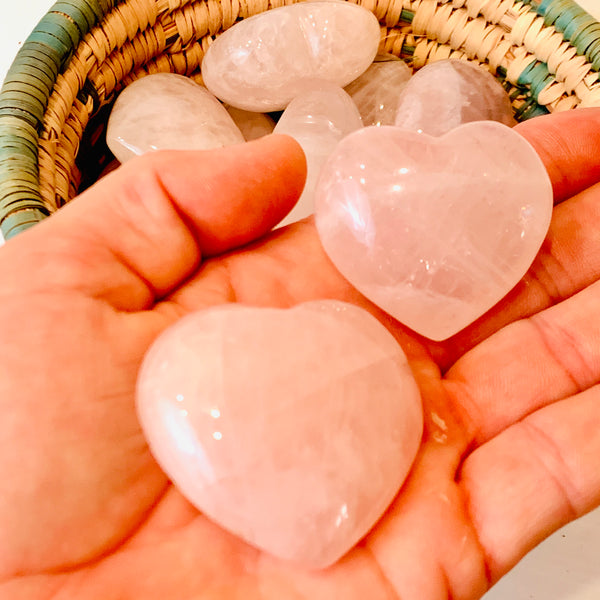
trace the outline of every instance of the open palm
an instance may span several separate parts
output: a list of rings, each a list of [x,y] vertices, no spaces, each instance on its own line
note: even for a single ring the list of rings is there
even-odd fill
[[[377,599],[425,600],[478,598],[531,548],[558,527],[600,503],[600,315],[600,235],[600,166],[600,112],[581,110],[520,125],[521,132],[537,147],[553,179],[557,205],[549,234],[531,270],[501,303],[453,339],[437,344],[418,337],[370,304],[340,276],[323,252],[311,221],[267,234],[298,198],[304,175],[303,155],[292,140],[281,136],[209,153],[159,153],[141,158],[106,178],[50,219],[12,241],[0,251],[0,473],[0,599],[123,599]],[[389,328],[406,352],[422,393],[426,419],[423,443],[410,477],[387,512],[366,538],[335,566],[320,572],[304,571],[260,553],[205,519],[170,484],[149,453],[134,412],[134,380],[144,352],[161,330],[189,311],[226,302],[287,306],[314,298],[337,298],[365,306]]]

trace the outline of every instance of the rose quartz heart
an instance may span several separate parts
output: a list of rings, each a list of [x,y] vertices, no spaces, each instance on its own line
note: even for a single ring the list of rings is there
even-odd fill
[[[438,138],[393,127],[370,127],[356,132],[343,139],[323,167],[315,195],[316,223],[324,248],[341,273],[358,289],[387,312],[417,332],[434,340],[446,339],[477,319],[505,295],[525,273],[536,255],[547,232],[552,212],[552,186],[543,164],[529,143],[512,129],[493,121],[465,124]]]
[[[332,564],[364,536],[391,502],[408,473],[420,443],[423,417],[419,393],[404,353],[389,332],[365,310],[340,302],[319,300],[288,309],[249,308],[233,304],[188,315],[162,334],[148,352],[139,375],[137,401],[139,417],[155,458],[186,497],[216,523],[254,545],[278,557],[318,568]]]

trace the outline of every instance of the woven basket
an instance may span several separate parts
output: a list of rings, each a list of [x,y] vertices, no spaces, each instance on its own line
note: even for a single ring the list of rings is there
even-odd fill
[[[238,20],[284,4],[291,0],[59,0],[40,22],[19,51],[0,93],[0,228],[7,239],[47,217],[95,179],[109,159],[102,136],[110,104],[123,86],[148,73],[171,71],[199,79],[202,58],[213,38]],[[516,118],[521,120],[549,112],[600,104],[600,24],[571,0],[360,0],[360,4],[374,12],[381,25],[381,52],[390,52],[404,59],[414,68],[442,58],[463,58],[483,63],[505,86],[511,95]]]

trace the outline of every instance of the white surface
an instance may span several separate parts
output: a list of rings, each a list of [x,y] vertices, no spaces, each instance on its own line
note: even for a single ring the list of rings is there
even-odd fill
[[[600,0],[577,0],[578,4],[587,11],[598,19],[600,19]]]
[[[598,600],[600,596],[600,562],[598,558],[598,547],[600,543],[600,508],[561,529],[531,552],[485,596],[483,600]]]
[[[38,21],[53,4],[54,0],[1,0],[2,6],[2,17],[0,21],[0,81],[3,81],[7,71],[20,45],[27,37]]]
[[[598,547],[600,543],[600,508],[592,513],[562,529],[533,551],[486,596],[484,600],[600,600],[600,562],[598,558]],[[0,22],[0,81],[4,79],[5,74],[18,47],[48,8],[53,4],[53,0],[20,0],[14,1],[2,0],[2,18]],[[600,20],[600,0],[578,0],[581,6]]]

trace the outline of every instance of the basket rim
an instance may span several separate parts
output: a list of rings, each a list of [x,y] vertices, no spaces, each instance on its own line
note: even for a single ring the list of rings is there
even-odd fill
[[[402,48],[411,51],[407,36],[420,37],[411,49],[413,62],[425,60],[443,44],[478,61],[485,54],[499,58],[495,73],[516,88],[515,97],[524,90],[528,96],[522,104],[521,118],[547,112],[555,100],[552,96],[572,86],[577,96],[577,85],[588,95],[579,102],[600,102],[600,22],[572,0],[453,0],[391,0],[387,11],[370,0],[347,0],[373,9],[383,29],[400,24],[398,36],[402,36]],[[172,20],[178,28],[186,18],[208,19],[208,33],[194,43],[198,44],[195,59],[201,62],[202,50],[219,31],[215,31],[215,5],[221,13],[221,31],[241,17],[249,16],[238,0],[58,0],[42,18],[22,45],[8,71],[0,93],[0,229],[6,240],[49,216],[57,207],[45,201],[40,186],[40,160],[49,158],[41,156],[40,143],[52,98],[60,78],[70,66],[82,44],[95,32],[101,31],[108,18],[121,9],[142,10],[145,5],[175,16]],[[98,111],[107,99],[88,79],[78,83],[74,96],[90,103],[92,112]],[[259,8],[267,9],[298,0],[255,0]],[[516,54],[508,66],[501,64],[502,51]],[[548,49],[550,40],[554,44],[551,58],[544,62],[541,48]],[[448,34],[443,28],[452,19],[461,26]],[[434,19],[440,29],[438,40],[431,33]],[[139,37],[156,25],[150,20],[143,32],[140,24]],[[543,95],[552,102],[537,104]],[[402,27],[411,22],[411,30],[405,33]],[[82,123],[71,136],[81,134]],[[237,13],[227,4],[235,1]],[[506,18],[511,9],[512,23]]]

